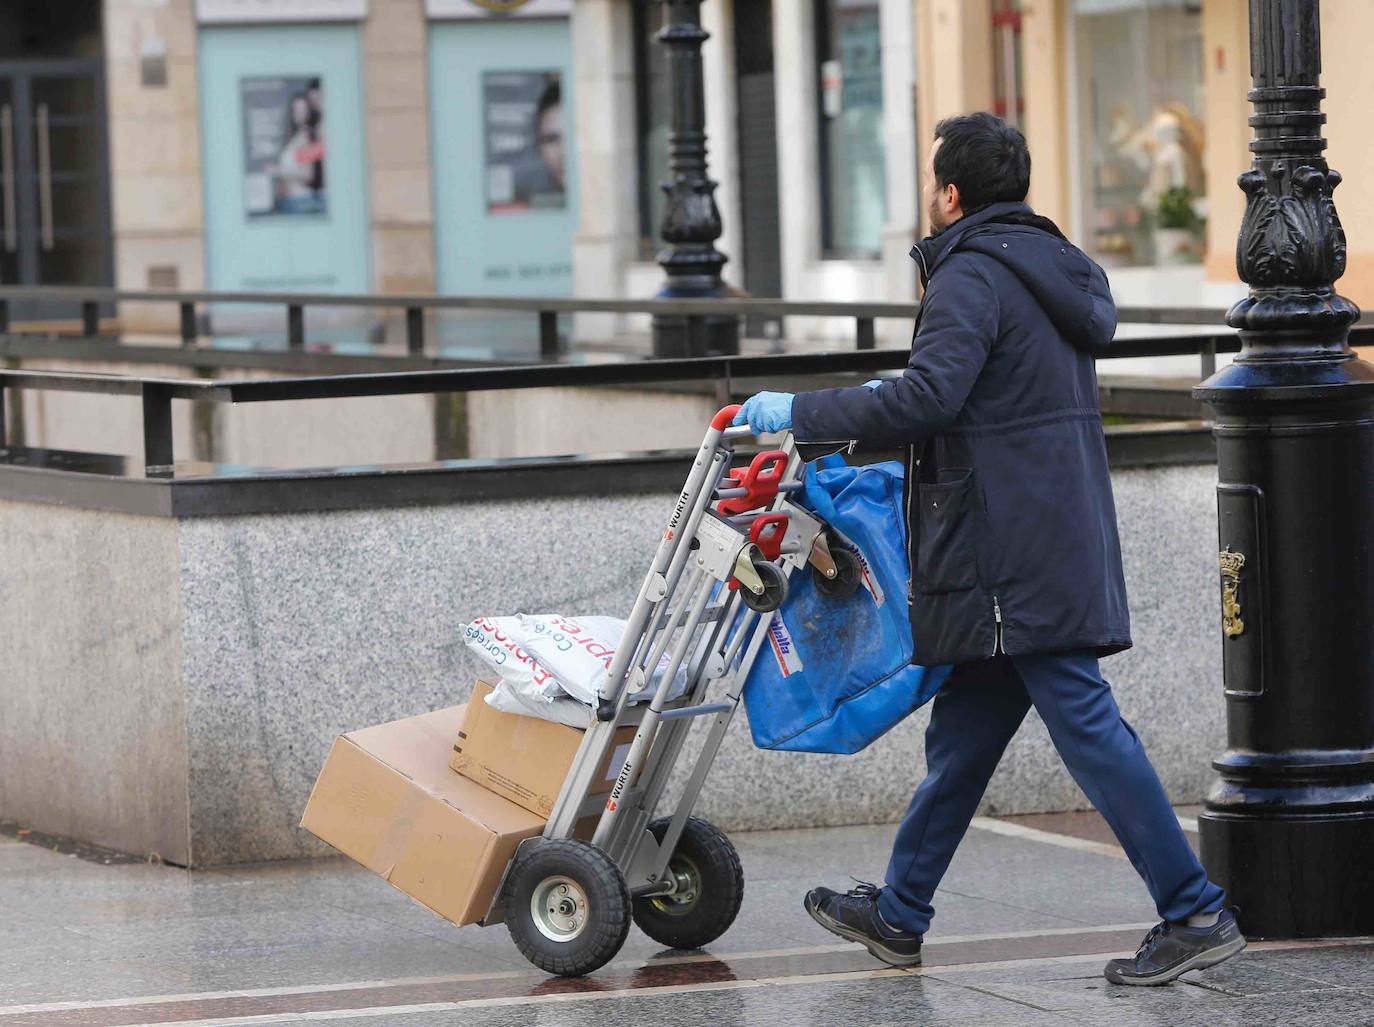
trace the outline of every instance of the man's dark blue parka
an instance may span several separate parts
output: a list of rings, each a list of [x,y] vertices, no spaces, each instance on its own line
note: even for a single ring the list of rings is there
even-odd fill
[[[1113,499],[1099,406],[1094,357],[1110,344],[1117,316],[1104,271],[1023,203],[998,203],[970,214],[913,248],[925,288],[908,368],[880,386],[828,389],[796,396],[791,414],[798,442],[857,441],[865,447],[909,446],[906,505],[912,573],[910,607],[916,662],[928,665],[970,662],[1002,653],[1017,655],[1088,649],[1104,656],[1130,647],[1129,619]]]

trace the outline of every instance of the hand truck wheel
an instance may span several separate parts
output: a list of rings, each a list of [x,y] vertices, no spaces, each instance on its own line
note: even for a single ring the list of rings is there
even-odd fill
[[[844,599],[854,594],[860,584],[862,569],[857,556],[847,549],[836,546],[829,551],[836,571],[833,577],[828,577],[813,566],[814,579],[818,591],[829,598]]]
[[[503,894],[506,924],[516,946],[531,963],[548,973],[564,976],[581,976],[600,968],[616,955],[627,937],[631,920],[629,891],[619,868],[601,849],[576,839],[555,839],[542,842],[517,859],[509,872]]]
[[[705,820],[691,816],[687,821],[668,866],[668,873],[674,883],[674,891],[668,894],[638,897],[633,900],[633,921],[650,938],[668,947],[680,949],[700,948],[717,939],[733,924],[742,903],[744,880],[738,854],[725,834]],[[651,822],[647,829],[660,841],[672,819],[666,817]]]
[[[752,610],[761,613],[771,613],[781,606],[787,595],[788,585],[786,577],[781,570],[771,563],[762,562],[754,565],[755,570],[763,581],[764,590],[760,595],[741,583],[739,590],[744,604]]]

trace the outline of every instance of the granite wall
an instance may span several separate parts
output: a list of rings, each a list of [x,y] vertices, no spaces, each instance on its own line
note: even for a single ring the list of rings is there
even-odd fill
[[[180,773],[184,808],[166,821],[186,824],[186,859],[205,864],[311,855],[325,850],[294,826],[329,745],[338,733],[464,701],[479,667],[460,642],[461,627],[475,615],[520,612],[621,613],[629,608],[671,496],[509,502],[375,511],[155,521],[0,503],[0,615],[23,674],[4,685],[6,716],[0,720],[0,817],[22,812],[34,826],[130,847],[131,832],[111,830],[77,791],[29,802],[33,776],[11,777],[26,762],[40,761],[84,777],[105,772],[82,741],[108,729],[160,768],[157,794],[171,793]],[[1175,802],[1197,802],[1210,779],[1209,761],[1224,745],[1215,567],[1214,466],[1119,470],[1114,474],[1137,648],[1103,663],[1125,713],[1143,737]],[[922,774],[924,711],[858,756],[833,758],[753,750],[743,718],[736,720],[701,800],[700,811],[726,826],[755,828],[887,821],[899,817]],[[1085,806],[1033,715],[1017,736],[986,797],[987,811],[1018,813]],[[58,658],[65,640],[109,633],[112,610],[132,635],[116,660]],[[33,732],[33,724],[84,723],[73,737]],[[52,580],[45,600],[33,578],[41,565]],[[16,617],[32,638],[12,641]],[[7,652],[0,673],[9,678],[16,661]],[[137,789],[127,774],[109,787]],[[40,551],[32,546],[40,536],[58,539]],[[24,717],[8,716],[17,695]]]
[[[182,594],[179,581],[176,521],[0,501],[0,816],[38,829],[185,864],[191,856],[187,794],[187,725],[184,708]]]

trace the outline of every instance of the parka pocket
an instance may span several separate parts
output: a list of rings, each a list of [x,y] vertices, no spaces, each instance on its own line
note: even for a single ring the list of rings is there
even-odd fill
[[[940,482],[918,484],[918,510],[919,543],[916,576],[919,591],[925,595],[962,591],[972,588],[977,584],[976,527],[973,499],[975,494],[971,469],[947,468],[939,471]]]

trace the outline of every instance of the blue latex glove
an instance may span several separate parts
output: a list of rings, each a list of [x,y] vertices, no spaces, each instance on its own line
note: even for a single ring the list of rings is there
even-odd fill
[[[884,381],[880,379],[875,379],[864,383],[864,387],[874,390],[878,388]]]
[[[737,413],[732,422],[735,426],[747,424],[756,435],[783,431],[792,428],[792,408],[794,395],[790,393],[769,392],[765,391],[757,394],[748,399]]]

